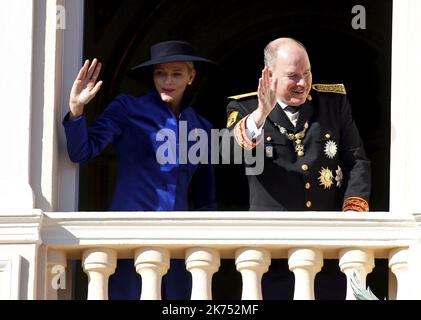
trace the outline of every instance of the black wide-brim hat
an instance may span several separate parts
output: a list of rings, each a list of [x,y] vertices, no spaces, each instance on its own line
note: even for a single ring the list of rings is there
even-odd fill
[[[128,73],[129,77],[136,78],[143,76],[145,73],[145,71],[150,71],[150,67],[158,64],[172,62],[192,62],[195,64],[195,68],[199,66],[199,68],[205,65],[211,66],[212,65],[217,65],[214,61],[195,55],[192,45],[190,43],[183,41],[167,41],[161,42],[151,46],[150,53],[150,58],[149,60],[131,68]]]

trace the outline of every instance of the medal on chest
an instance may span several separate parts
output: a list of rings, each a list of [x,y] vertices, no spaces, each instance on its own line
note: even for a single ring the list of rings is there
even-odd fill
[[[325,144],[324,148],[324,152],[327,158],[332,159],[336,156],[337,152],[337,146],[336,142],[332,141],[333,140],[328,140]]]
[[[294,144],[294,149],[298,157],[300,157],[304,156],[305,152],[305,148],[303,144],[302,145],[302,140],[304,139],[306,132],[309,126],[308,121],[304,124],[303,130],[302,130],[297,133],[288,133],[287,129],[284,127],[274,122],[274,124],[282,135],[286,136],[288,140],[292,141]]]

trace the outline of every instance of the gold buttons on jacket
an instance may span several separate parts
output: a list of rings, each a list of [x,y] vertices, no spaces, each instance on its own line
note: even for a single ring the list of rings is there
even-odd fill
[[[332,136],[328,133],[326,133],[325,136],[326,139],[330,139],[331,137]]]
[[[309,208],[313,207],[312,206],[312,202],[311,201],[307,201],[306,203],[306,207]]]
[[[269,136],[265,139],[269,142],[272,141],[272,137]]]
[[[305,189],[308,190],[311,188],[311,185],[308,181],[305,185]]]
[[[303,171],[308,171],[308,169],[309,169],[307,164],[303,164],[301,167]]]

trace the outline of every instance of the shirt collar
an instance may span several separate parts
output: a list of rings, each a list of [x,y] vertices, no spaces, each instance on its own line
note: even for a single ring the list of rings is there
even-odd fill
[[[284,103],[278,99],[277,98],[277,103],[280,105],[283,110],[285,110],[285,109],[287,106],[288,105]]]

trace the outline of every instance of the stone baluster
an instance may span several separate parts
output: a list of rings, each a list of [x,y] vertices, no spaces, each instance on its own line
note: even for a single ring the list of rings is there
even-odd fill
[[[241,300],[262,300],[262,293],[261,282],[263,274],[268,271],[269,266],[271,262],[271,256],[269,251],[265,249],[255,248],[244,248],[236,250],[235,261],[237,270],[242,274],[242,283],[243,287]]]
[[[366,280],[367,274],[371,272],[374,266],[374,255],[371,250],[363,249],[350,248],[346,249],[342,249],[339,254],[339,265],[342,272],[346,274],[347,279],[347,283],[346,300],[357,300],[353,292],[351,285],[351,279],[355,273],[358,281],[365,290],[366,286]]]
[[[46,285],[47,291],[47,300],[58,300],[58,289],[66,289],[66,276],[65,272],[67,265],[67,260],[65,251],[55,250],[49,250],[47,254],[47,281]]]
[[[323,254],[321,250],[313,248],[296,248],[288,250],[288,259],[289,269],[293,272],[295,277],[294,300],[315,300],[314,285],[315,275],[320,271],[323,265]]]
[[[109,276],[115,272],[117,257],[116,251],[112,249],[98,248],[90,249],[83,252],[83,270],[88,276],[88,293],[87,300],[108,300],[108,282]]]
[[[396,277],[396,300],[404,300],[409,299],[409,295],[408,268],[408,248],[399,248],[390,251],[389,256],[389,267],[390,269]]]
[[[161,288],[162,278],[168,271],[170,263],[170,253],[167,249],[159,248],[144,248],[136,250],[135,254],[135,265],[136,271],[142,276],[142,289],[140,299],[143,300],[161,300]]]
[[[186,251],[186,269],[192,274],[192,285],[191,300],[212,300],[212,278],[214,273],[219,269],[220,263],[220,256],[217,250],[206,248],[191,248]]]

